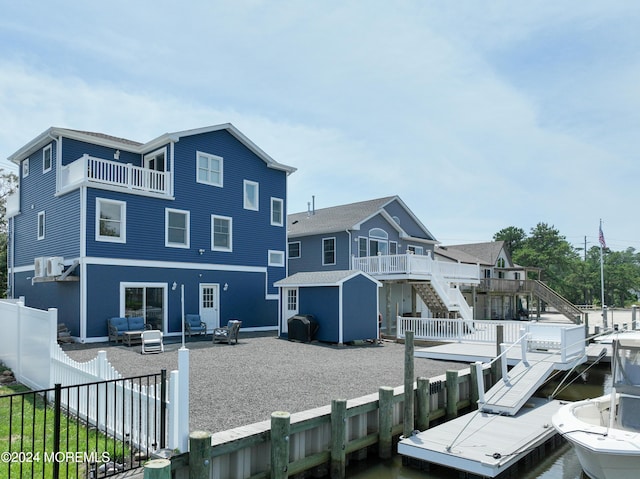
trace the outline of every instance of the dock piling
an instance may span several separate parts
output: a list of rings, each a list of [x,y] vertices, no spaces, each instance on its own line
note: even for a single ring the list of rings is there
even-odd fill
[[[273,479],[286,479],[288,476],[288,464],[290,452],[290,414],[287,412],[278,411],[271,414],[271,473],[270,477]]]
[[[393,437],[392,433],[393,423],[393,407],[394,389],[389,387],[379,387],[379,407],[378,411],[379,431],[378,454],[381,459],[388,459],[392,457],[393,453]]]
[[[415,428],[414,392],[414,331],[405,331],[405,365],[404,386],[403,431],[404,438],[411,436]]]
[[[342,399],[332,401],[331,412],[331,454],[330,475],[331,479],[343,479],[346,475],[346,446],[347,418],[346,413],[347,407],[347,401]]]

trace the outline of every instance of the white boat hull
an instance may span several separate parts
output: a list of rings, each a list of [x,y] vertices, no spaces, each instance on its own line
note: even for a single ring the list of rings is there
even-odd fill
[[[598,398],[571,403],[563,406],[553,417],[552,422],[557,431],[574,447],[576,454],[585,473],[592,479],[626,479],[638,477],[640,470],[640,432],[616,427],[609,427],[609,412],[611,395],[606,395]]]

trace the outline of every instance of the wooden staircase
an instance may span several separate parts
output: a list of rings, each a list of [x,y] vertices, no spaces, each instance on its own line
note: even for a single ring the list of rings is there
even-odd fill
[[[583,312],[569,301],[554,291],[541,281],[536,280],[531,282],[533,294],[540,299],[553,307],[559,312],[576,324],[581,324]]]
[[[418,295],[423,301],[434,315],[436,317],[448,317],[450,312],[442,297],[440,295],[436,290],[431,282],[411,282],[411,284]]]

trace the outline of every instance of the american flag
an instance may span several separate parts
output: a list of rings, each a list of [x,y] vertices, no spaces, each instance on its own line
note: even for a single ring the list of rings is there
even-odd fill
[[[606,244],[602,229],[600,224],[599,231],[599,242],[602,248],[606,248]]]

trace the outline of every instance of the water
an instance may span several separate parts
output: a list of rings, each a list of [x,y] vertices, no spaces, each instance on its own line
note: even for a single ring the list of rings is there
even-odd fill
[[[578,373],[572,375],[563,381],[566,373],[561,373],[548,383],[537,394],[542,397],[548,397],[555,393],[555,398],[574,401],[581,399],[601,396],[610,389],[611,381],[609,365],[600,365],[587,369],[587,365]],[[390,460],[373,464],[356,464],[347,470],[347,477],[355,479],[457,479],[461,477],[458,471],[435,467],[428,472],[404,466],[399,455]],[[517,475],[522,479],[588,479],[583,473],[576,455],[569,445],[565,444],[558,450],[550,454],[534,468]],[[561,382],[564,384],[558,388]]]

